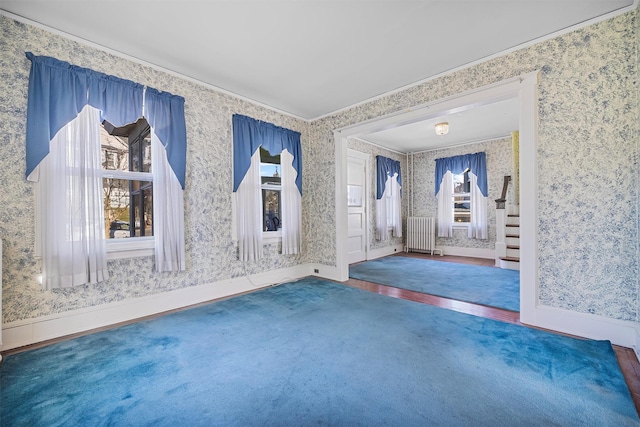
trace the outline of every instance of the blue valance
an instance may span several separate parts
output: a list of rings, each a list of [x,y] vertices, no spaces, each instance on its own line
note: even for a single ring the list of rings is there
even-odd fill
[[[436,159],[435,180],[435,194],[438,194],[443,178],[447,171],[451,171],[452,174],[457,175],[469,169],[477,178],[477,185],[484,196],[488,198],[488,189],[486,167],[486,152],[478,152],[480,153],[462,155],[445,158]]]
[[[400,187],[402,186],[400,162],[383,156],[376,156],[377,184],[377,191],[376,198],[381,199],[384,193],[387,179],[388,176],[392,177],[397,173],[397,180]]]
[[[251,165],[251,158],[257,149],[261,146],[275,156],[287,149],[293,157],[293,167],[297,172],[296,185],[302,195],[302,161],[301,154],[300,133],[295,131],[280,127],[270,123],[264,122],[242,115],[234,114],[232,118],[233,130],[234,170],[234,184],[233,189],[235,193]]]
[[[151,127],[165,148],[168,161],[171,167],[184,190],[185,185],[186,165],[186,129],[184,109],[184,98],[167,92],[161,92],[155,89],[147,87],[145,93],[145,102],[144,115],[147,119]]]
[[[101,111],[102,118],[117,127],[132,123],[143,117],[143,97],[148,105],[144,114],[167,150],[169,161],[183,189],[186,152],[186,130],[184,118],[184,98],[160,92],[150,88],[145,89],[143,85],[134,82],[73,65],[48,56],[36,56],[27,51],[26,56],[31,62],[29,85],[26,138],[27,178],[48,154],[50,141],[62,127],[74,119],[85,106],[89,105]]]

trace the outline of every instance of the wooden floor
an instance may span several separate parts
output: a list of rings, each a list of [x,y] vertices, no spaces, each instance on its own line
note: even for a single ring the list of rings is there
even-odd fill
[[[414,301],[477,316],[501,321],[528,327],[520,323],[519,313],[507,310],[480,305],[417,292],[350,278],[345,284],[361,289],[396,298]],[[613,345],[619,364],[637,410],[640,415],[640,365],[634,351],[629,348]],[[439,261],[489,266],[494,267],[496,261],[489,259],[472,258],[452,256],[432,256],[427,254],[413,253],[401,253],[393,256],[407,256],[417,258],[421,258]]]

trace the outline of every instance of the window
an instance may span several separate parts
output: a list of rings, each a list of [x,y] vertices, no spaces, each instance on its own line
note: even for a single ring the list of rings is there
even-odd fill
[[[107,251],[110,257],[155,255],[155,272],[185,270],[183,199],[186,163],[186,126],[184,118],[184,98],[130,81],[83,68],[49,57],[39,57],[27,51],[26,56],[32,63],[29,80],[26,139],[27,180],[37,182],[36,189],[36,253],[42,257],[42,283],[46,290],[101,282],[108,279]],[[122,137],[105,142],[101,138],[101,127],[107,129],[106,135]],[[162,248],[154,248],[154,233],[162,243]],[[152,203],[155,203],[156,219],[154,224]],[[142,115],[149,121],[138,121]],[[151,156],[151,145],[157,155]]]
[[[278,232],[281,228],[281,204],[281,179],[280,170],[281,158],[280,154],[273,156],[266,150],[260,146],[260,166],[262,202],[262,228],[264,232]]]
[[[454,224],[459,225],[468,225],[471,220],[471,197],[470,184],[469,169],[459,174],[453,175],[453,190],[452,199]]]
[[[401,191],[401,177],[400,162],[380,155],[376,157],[376,239],[383,241],[389,239],[390,230],[395,237],[402,237]]]
[[[487,205],[488,191],[486,165],[486,152],[475,153],[436,159],[435,176],[435,193],[438,205],[438,237],[453,237],[453,229],[456,225],[467,229],[468,238],[481,239],[488,239],[487,214]]]
[[[106,239],[116,239],[134,237],[148,237],[153,236],[153,178],[151,167],[151,144],[150,127],[145,119],[141,118],[137,122],[117,128],[105,121],[101,128],[101,145],[103,176],[103,191]]]
[[[242,261],[254,261],[263,258],[263,243],[279,243],[283,256],[300,253],[301,238],[302,159],[301,154],[300,133],[242,115],[234,114],[232,118],[233,134],[233,177],[234,229],[238,244],[238,258]]]

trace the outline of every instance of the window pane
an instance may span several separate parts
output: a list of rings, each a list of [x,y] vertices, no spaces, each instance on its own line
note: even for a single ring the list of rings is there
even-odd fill
[[[267,189],[262,189],[263,207],[263,231],[277,231],[281,226],[281,210],[280,191]]]
[[[267,183],[279,185],[281,177],[280,170],[280,155],[273,156],[266,150],[260,147],[260,154],[261,160],[260,167],[260,171],[262,179],[261,181],[263,184]]]
[[[453,176],[454,193],[470,193],[470,187],[469,172],[464,172]]]
[[[136,237],[151,236],[153,235],[153,213],[152,190],[151,182],[146,181],[131,181],[131,209],[130,214],[133,219],[134,226],[132,235]]]
[[[470,196],[466,195],[462,196],[453,196],[454,210],[454,222],[459,222],[466,223],[470,222]]]
[[[260,163],[261,181],[262,184],[267,184],[280,185],[281,183],[280,168],[280,164]]]
[[[131,171],[140,172],[141,161],[140,156],[140,142],[137,140],[130,145],[131,161],[129,170]]]
[[[151,134],[147,133],[142,142],[141,152],[142,158],[142,172],[151,172],[151,140],[150,135]]]
[[[103,182],[104,212],[105,222],[106,238],[122,238],[130,236],[129,225],[130,197],[130,189],[128,180],[105,178]]]
[[[129,170],[129,154],[128,137],[110,135],[105,128],[101,126],[100,128],[101,136],[101,151],[103,168],[109,170]]]
[[[153,217],[152,184],[147,181],[133,181],[122,179],[104,178],[103,183],[104,209],[106,237],[110,239],[130,237],[153,236]]]

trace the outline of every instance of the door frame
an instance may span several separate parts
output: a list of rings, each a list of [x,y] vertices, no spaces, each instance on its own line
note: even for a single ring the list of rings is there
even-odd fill
[[[365,243],[364,248],[365,257],[364,260],[369,260],[369,255],[370,243],[369,239],[370,215],[369,202],[370,184],[371,186],[370,163],[371,156],[370,154],[347,148],[347,158],[350,157],[358,158],[364,161],[365,170],[363,194],[364,223],[364,239]],[[347,226],[347,238],[348,236],[348,224]],[[348,215],[348,205],[347,207],[347,217]],[[349,264],[349,260],[347,260],[347,264]],[[348,178],[347,183],[348,185]]]
[[[520,162],[520,220],[521,240],[520,251],[521,255],[520,268],[520,316],[521,322],[535,325],[539,290],[537,232],[538,215],[537,210],[537,151],[538,101],[537,88],[539,71],[529,73],[398,112],[390,114],[334,130],[334,139],[336,170],[335,204],[336,208],[336,261],[337,279],[345,282],[348,278],[347,239],[346,171],[348,138],[361,137],[370,133],[470,109],[503,100],[517,98],[519,102]]]

